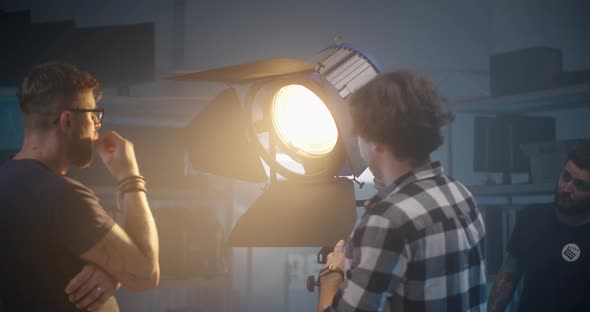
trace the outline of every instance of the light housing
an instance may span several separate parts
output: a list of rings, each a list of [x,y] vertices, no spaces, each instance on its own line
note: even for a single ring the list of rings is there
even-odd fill
[[[381,72],[379,64],[365,52],[344,43],[325,49],[309,62],[285,58],[265,60],[171,77],[170,79],[182,81],[218,81],[236,85],[223,91],[189,123],[186,134],[188,153],[194,169],[228,177],[255,182],[270,181],[270,185],[258,199],[239,219],[230,235],[229,242],[231,246],[330,246],[340,239],[348,236],[356,220],[356,205],[353,181],[338,176],[358,176],[367,168],[360,156],[356,140],[350,133],[351,122],[344,100],[353,92]],[[265,173],[261,160],[270,168],[270,177]]]

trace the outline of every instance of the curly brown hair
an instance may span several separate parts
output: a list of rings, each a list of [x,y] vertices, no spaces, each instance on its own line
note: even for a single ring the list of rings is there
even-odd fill
[[[19,86],[17,93],[20,109],[23,114],[24,123],[26,128],[46,129],[51,126],[50,117],[54,116],[62,110],[69,108],[74,97],[80,93],[88,90],[92,90],[96,101],[98,102],[102,96],[102,88],[99,82],[88,73],[80,71],[78,68],[71,64],[56,62],[52,62],[34,66],[24,76]]]
[[[351,98],[348,103],[352,119],[353,133],[370,141],[388,145],[395,156],[404,159],[422,160],[426,158],[443,143],[443,139],[440,128],[453,121],[453,114],[443,111],[444,98],[439,95],[433,83],[429,80],[415,72],[407,70],[400,70],[392,72],[381,74],[352,94]]]

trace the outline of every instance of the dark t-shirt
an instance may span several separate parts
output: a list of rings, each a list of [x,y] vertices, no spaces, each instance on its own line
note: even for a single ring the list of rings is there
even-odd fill
[[[554,211],[554,205],[537,205],[525,208],[520,215],[512,235],[507,249],[509,253],[519,260],[524,272],[524,285],[519,306],[519,311],[590,311],[590,296],[588,292],[590,280],[590,224],[574,227],[565,225],[559,222]]]
[[[85,263],[79,256],[97,243],[113,226],[114,222],[99,204],[98,199],[89,189],[73,179],[54,173],[38,161],[30,160],[9,160],[0,167],[0,246],[1,250],[0,263],[0,299],[10,311],[79,311],[68,300],[65,289],[70,280],[81,271]],[[101,311],[118,311],[115,299],[111,298]]]

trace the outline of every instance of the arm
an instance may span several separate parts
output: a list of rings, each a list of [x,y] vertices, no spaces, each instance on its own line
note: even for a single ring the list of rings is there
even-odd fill
[[[345,287],[337,290],[332,303],[333,308],[325,311],[380,311],[386,303],[386,298],[391,296],[398,287],[406,271],[409,257],[409,250],[404,234],[396,224],[392,224],[387,218],[374,214],[362,219],[354,230],[351,241],[354,255],[347,255],[347,259],[352,259],[350,267],[346,273],[347,278]],[[320,292],[326,289],[335,290],[334,285],[327,288],[321,289]],[[372,209],[380,211],[380,203]]]
[[[319,285],[319,290],[317,310],[318,312],[322,312],[329,307],[332,303],[340,287],[344,281],[339,274],[333,273],[325,276],[321,278]]]
[[[92,264],[88,264],[67,284],[65,291],[70,301],[76,305],[78,309],[86,309],[90,311],[96,310],[106,303],[113,295],[120,288],[121,284],[115,280],[109,274]]]
[[[127,216],[124,229],[115,224],[107,234],[96,244],[84,253],[80,255],[82,259],[96,264],[122,283],[125,287],[135,290],[147,290],[155,287],[159,284],[158,239],[154,220],[144,192],[129,192],[124,194],[123,201],[123,208],[127,210]],[[112,175],[119,181],[131,175],[140,175],[132,144],[114,132],[108,132],[103,136],[96,149],[103,162]]]
[[[336,294],[341,285],[344,281],[341,274],[331,273],[320,277],[319,282],[319,290],[317,311],[320,312],[331,305]],[[334,265],[343,271],[345,270],[345,261],[343,249],[345,241],[341,240],[334,246],[334,251],[327,256],[326,266]]]
[[[155,224],[144,193],[140,192],[124,194],[124,206],[128,213],[124,230],[116,224],[95,246],[81,255],[82,259],[94,263],[103,268],[126,287],[130,289],[139,291],[153,288],[157,286],[159,282],[158,241]]]
[[[508,253],[497,276],[488,299],[487,309],[491,312],[503,312],[512,300],[512,297],[522,275],[522,271],[519,267],[518,261],[515,257]]]

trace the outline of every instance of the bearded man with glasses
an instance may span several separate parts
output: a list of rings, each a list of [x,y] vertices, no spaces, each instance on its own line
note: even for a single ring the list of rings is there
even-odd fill
[[[113,294],[121,285],[133,290],[146,290],[156,287],[159,282],[158,241],[155,223],[146,198],[145,180],[140,174],[132,143],[111,131],[98,136],[105,110],[96,106],[102,95],[102,87],[91,75],[71,65],[62,63],[48,63],[33,67],[23,78],[17,94],[24,123],[24,141],[20,151],[0,167],[0,245],[2,252],[0,259],[0,299],[9,311],[119,311],[118,306]],[[124,226],[120,227],[104,210],[95,194],[81,183],[64,175],[70,166],[87,167],[92,163],[95,148],[106,168],[117,181],[127,215]]]

